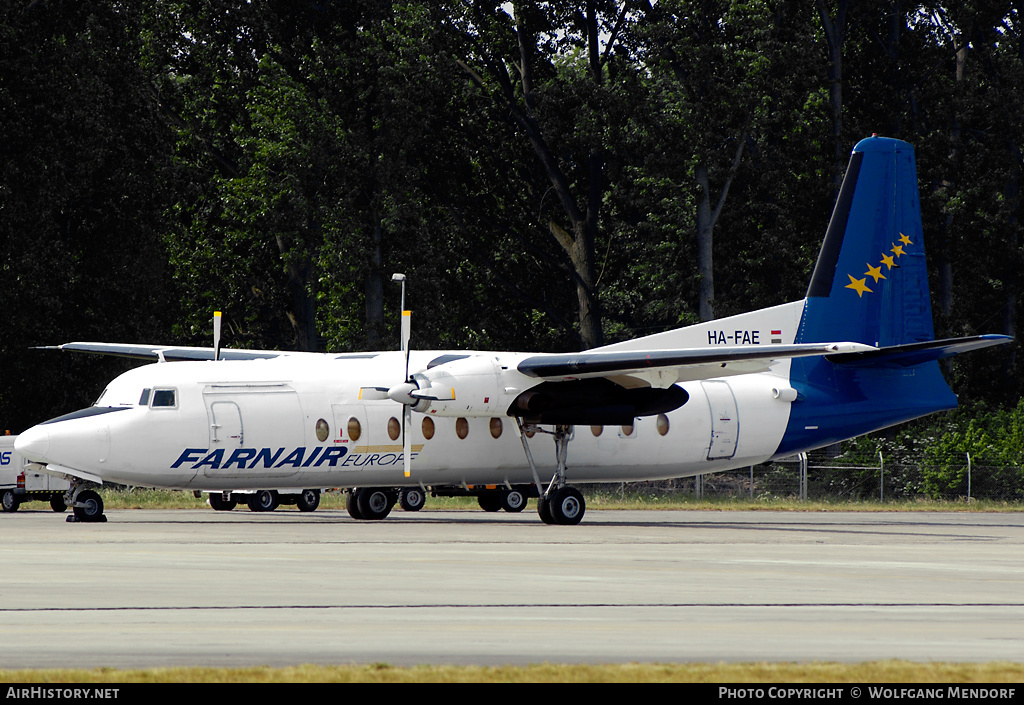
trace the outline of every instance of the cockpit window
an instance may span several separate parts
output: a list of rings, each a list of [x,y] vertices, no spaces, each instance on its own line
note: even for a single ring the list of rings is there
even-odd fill
[[[152,398],[151,407],[172,408],[177,406],[176,401],[176,392],[172,389],[155,389],[152,393]]]
[[[145,388],[142,392],[139,402],[139,406],[144,406],[148,405],[151,391],[149,388]]]

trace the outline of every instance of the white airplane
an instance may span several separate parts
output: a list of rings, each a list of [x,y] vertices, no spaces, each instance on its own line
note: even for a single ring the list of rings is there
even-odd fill
[[[355,519],[382,519],[404,492],[421,499],[428,490],[495,486],[488,499],[516,512],[533,492],[545,523],[577,524],[586,510],[582,494],[570,484],[667,479],[744,467],[816,448],[955,406],[957,399],[943,379],[937,360],[957,353],[1010,342],[1007,336],[991,335],[936,341],[933,333],[913,147],[901,141],[874,136],[857,143],[804,300],[581,352],[567,354],[409,350],[409,314],[403,302],[402,350],[345,354],[220,350],[218,316],[213,348],[69,342],[59,349],[157,360],[113,379],[93,406],[41,424],[18,435],[17,451],[50,473],[67,477],[73,483],[66,499],[80,521],[104,520],[101,497],[89,487],[109,482],[139,486],[214,491],[275,488],[350,487],[348,510]],[[538,460],[540,432],[554,438],[554,460]]]

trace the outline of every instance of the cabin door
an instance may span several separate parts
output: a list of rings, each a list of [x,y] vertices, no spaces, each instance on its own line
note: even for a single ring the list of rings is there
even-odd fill
[[[735,397],[727,381],[703,381],[702,385],[709,403],[711,419],[711,436],[707,459],[712,460],[732,458],[736,452],[738,437],[738,412]]]

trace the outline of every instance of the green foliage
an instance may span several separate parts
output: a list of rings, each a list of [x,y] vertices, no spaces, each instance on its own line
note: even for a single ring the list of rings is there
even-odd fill
[[[208,344],[212,310],[224,310],[226,346],[350,350],[395,346],[398,293],[389,281],[392,271],[407,273],[417,347],[569,350],[695,323],[702,294],[698,240],[703,210],[723,199],[713,238],[714,312],[722,316],[801,298],[832,209],[836,156],[873,131],[915,143],[938,337],[1016,331],[1019,315],[1024,24],[1016,8],[976,1],[950,8],[873,0],[851,4],[840,32],[842,103],[837,115],[823,17],[838,19],[837,4],[750,0],[668,0],[661,2],[295,2],[230,0],[148,3],[53,0],[0,7],[0,125],[5,135],[0,183],[0,296],[8,324],[0,344],[0,418],[13,430],[90,402],[119,364],[55,358],[28,347],[77,339]],[[1022,394],[1018,356],[999,350],[958,357],[946,374],[967,406],[955,431],[932,427],[934,453],[979,453],[1012,468],[1020,437],[1011,433]],[[935,455],[947,469],[927,482],[935,496],[962,492],[963,472]],[[582,313],[589,302],[600,324],[594,336]],[[558,228],[580,245],[568,250]]]
[[[1015,408],[1001,409],[979,404],[844,443],[842,462],[878,468],[880,453],[888,474],[904,476],[888,480],[895,491],[910,495],[921,494],[934,499],[951,499],[967,496],[969,479],[972,496],[988,496],[1013,501],[1024,497],[1024,399]],[[872,477],[877,488],[877,470],[870,469],[860,472]]]
[[[972,464],[989,486],[995,485],[1005,489],[1004,496],[1010,498],[1024,497],[1024,407],[1024,399],[1016,407],[1008,409],[988,409],[982,404],[967,413],[961,412],[957,423],[951,424],[926,451],[926,463],[934,468],[925,478],[925,488],[929,495],[935,497],[946,497],[965,493],[967,468],[966,459],[970,455]]]
[[[161,238],[173,187],[170,142],[147,91],[147,77],[140,67],[143,45],[140,14],[133,4],[83,0],[79,2],[0,3],[0,130],[4,135],[0,166],[0,299],[4,313],[4,332],[0,342],[0,364],[4,382],[0,389],[0,425],[17,433],[27,425],[91,403],[120,364],[99,361],[58,361],[55,354],[29,350],[33,346],[54,344],[76,339],[151,340],[167,333],[166,322],[175,316],[175,297]]]

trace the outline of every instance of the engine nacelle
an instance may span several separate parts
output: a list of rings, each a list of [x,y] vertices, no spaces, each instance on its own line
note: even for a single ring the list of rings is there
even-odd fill
[[[418,388],[408,394],[419,402],[412,409],[432,415],[454,417],[484,417],[503,416],[512,402],[525,388],[536,385],[537,381],[518,372],[512,364],[504,364],[497,356],[480,354],[451,361],[412,376]]]

